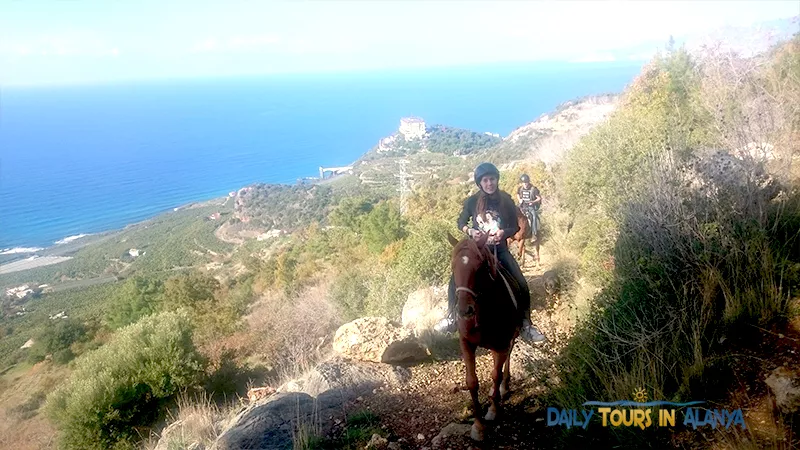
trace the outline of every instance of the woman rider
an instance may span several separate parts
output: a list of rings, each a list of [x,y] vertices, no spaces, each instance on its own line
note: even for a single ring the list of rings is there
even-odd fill
[[[482,163],[475,169],[474,179],[480,190],[465,200],[461,214],[458,219],[458,226],[466,234],[475,239],[479,239],[485,233],[490,234],[486,244],[493,246],[500,264],[515,278],[522,292],[520,307],[523,313],[523,326],[519,336],[529,342],[541,342],[546,338],[530,324],[530,292],[525,278],[517,262],[508,249],[506,239],[516,234],[519,228],[517,221],[516,204],[509,194],[499,189],[498,184],[500,175],[498,170],[492,163]],[[450,315],[435,327],[441,331],[454,331],[455,321],[453,314],[455,303],[455,279],[451,276],[448,295]],[[472,227],[467,226],[471,217]]]

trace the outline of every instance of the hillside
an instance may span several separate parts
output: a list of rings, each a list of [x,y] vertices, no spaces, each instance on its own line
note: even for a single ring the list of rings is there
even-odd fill
[[[512,362],[512,393],[484,448],[665,447],[792,447],[800,444],[794,425],[797,415],[798,289],[800,285],[800,174],[797,170],[800,92],[800,37],[751,59],[720,52],[698,58],[681,48],[655,57],[623,94],[594,96],[571,101],[500,139],[446,127],[434,128],[420,147],[368,154],[355,163],[352,172],[322,184],[246,186],[227,198],[194,205],[60,251],[71,260],[46,267],[0,275],[0,286],[49,284],[52,290],[21,301],[6,299],[2,321],[0,385],[3,448],[52,448],[54,441],[66,448],[237,448],[236,443],[303,448],[364,448],[368,441],[389,448],[467,447],[470,419],[456,335],[433,334],[431,327],[441,316],[450,263],[446,233],[458,234],[454,223],[464,198],[475,190],[471,170],[486,159],[502,167],[501,188],[512,192],[520,173],[528,173],[543,194],[541,264],[533,264],[531,252],[522,256],[535,307],[533,320],[549,338],[544,346],[517,345]],[[682,402],[701,400],[718,409],[741,410],[747,429],[692,428],[680,421],[676,427],[567,427],[549,423],[547,407],[580,410],[586,401],[631,400],[634,392],[645,392],[649,399]],[[483,352],[478,361],[482,400],[486,398],[490,356]]]

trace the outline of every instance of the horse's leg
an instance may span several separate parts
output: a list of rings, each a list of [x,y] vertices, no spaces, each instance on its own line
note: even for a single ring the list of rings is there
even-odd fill
[[[471,439],[478,441],[482,441],[484,437],[484,431],[485,427],[482,421],[481,415],[482,411],[478,396],[478,379],[476,374],[475,357],[476,346],[470,343],[465,339],[461,339],[461,343],[462,357],[464,361],[466,370],[466,383],[472,398],[474,414],[474,422],[471,431]]]
[[[537,265],[540,261],[540,237],[537,232],[535,247],[536,257],[536,259]]]
[[[491,421],[495,420],[497,416],[501,397],[501,383],[504,377],[503,368],[509,353],[508,351],[501,352],[497,351],[492,351],[494,366],[492,372],[492,378],[493,384],[490,397],[491,403],[487,413],[484,419]]]
[[[525,247],[525,240],[524,238],[520,241],[519,245],[520,249],[520,255],[519,257],[521,261],[520,266],[520,268],[523,268],[525,263],[525,251],[524,253]]]
[[[501,398],[505,398],[510,391],[509,387],[510,379],[510,368],[511,354],[515,341],[516,340],[512,340],[508,353],[502,375],[503,375],[502,382],[500,385],[500,394]]]

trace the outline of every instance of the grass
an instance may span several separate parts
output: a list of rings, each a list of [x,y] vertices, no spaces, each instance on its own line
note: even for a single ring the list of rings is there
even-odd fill
[[[237,408],[238,404],[232,404],[220,406],[214,402],[209,396],[201,394],[192,398],[185,394],[178,396],[176,407],[169,412],[167,421],[170,425],[166,427],[159,433],[153,433],[144,445],[144,450],[155,450],[159,442],[168,449],[183,449],[198,445],[202,448],[211,448],[222,431],[222,426],[225,421]]]
[[[365,444],[371,440],[372,436],[376,434],[385,438],[386,432],[379,427],[380,421],[379,417],[370,411],[358,411],[347,417],[343,429],[333,437],[324,438],[320,436],[320,428],[318,424],[304,424],[298,427],[298,431],[293,436],[294,450],[360,450],[364,448]]]

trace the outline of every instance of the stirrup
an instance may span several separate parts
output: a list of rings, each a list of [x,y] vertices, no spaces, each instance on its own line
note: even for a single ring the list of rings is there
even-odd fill
[[[445,317],[433,326],[434,330],[440,333],[450,333],[456,331],[457,327],[456,326],[456,321],[448,317]]]

